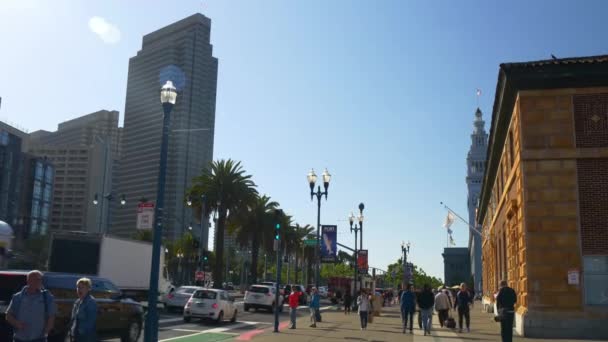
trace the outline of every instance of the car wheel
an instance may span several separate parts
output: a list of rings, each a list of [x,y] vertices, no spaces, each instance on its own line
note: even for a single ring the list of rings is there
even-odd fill
[[[134,319],[133,319],[131,320],[130,320],[126,330],[124,331],[122,336],[121,337],[121,342],[136,342],[139,338],[141,331],[142,323]]]
[[[220,311],[219,315],[218,313],[218,318],[216,319],[216,323],[219,324],[223,323],[224,315],[223,311]]]
[[[190,323],[191,321],[191,317],[189,316],[185,316],[184,315],[183,320],[185,323]]]
[[[232,323],[236,322],[237,318],[237,309],[235,309],[234,312],[233,316],[230,321]]]
[[[244,311],[247,312],[249,311],[250,307],[248,305],[244,305]]]

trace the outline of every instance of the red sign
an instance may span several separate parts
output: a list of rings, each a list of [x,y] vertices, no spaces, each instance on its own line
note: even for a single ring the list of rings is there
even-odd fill
[[[368,250],[359,250],[358,253],[357,262],[358,268],[360,272],[367,272],[368,268]]]
[[[204,279],[204,272],[202,271],[196,271],[195,276],[195,280],[198,281],[203,281]]]

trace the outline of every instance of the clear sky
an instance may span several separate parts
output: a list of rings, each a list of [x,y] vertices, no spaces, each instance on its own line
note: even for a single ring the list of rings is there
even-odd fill
[[[102,109],[124,111],[128,61],[141,47],[141,36],[199,11],[212,19],[211,37],[215,55],[219,60],[215,146],[214,157],[240,159],[261,190],[276,200],[302,224],[316,224],[316,205],[310,201],[305,175],[313,166],[319,175],[326,166],[333,175],[328,201],[322,200],[322,224],[338,224],[339,242],[352,245],[354,238],[349,232],[346,217],[361,202],[365,202],[364,247],[369,249],[370,265],[383,269],[400,256],[400,241],[412,241],[410,259],[431,274],[443,277],[442,251],[446,244],[442,200],[466,217],[466,159],[476,104],[475,88],[483,89],[479,104],[489,125],[499,63],[563,57],[607,54],[606,42],[608,1],[354,1],[337,0],[281,1],[153,1],[1,0],[0,5],[0,95],[2,99],[0,117],[32,131],[39,129],[55,130],[57,123]],[[453,227],[457,246],[467,246],[467,226],[458,222]]]

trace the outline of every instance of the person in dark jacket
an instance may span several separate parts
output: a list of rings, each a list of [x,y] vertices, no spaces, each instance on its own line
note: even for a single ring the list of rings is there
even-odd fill
[[[350,291],[346,291],[344,297],[343,295],[344,303],[344,311],[345,315],[347,315],[351,313],[352,299],[352,295],[351,297]]]
[[[500,289],[498,294],[496,298],[497,303],[497,307],[500,319],[501,325],[501,336],[503,342],[512,342],[512,332],[513,326],[515,305],[517,300],[517,296],[515,290],[509,287],[506,280],[502,280],[500,283]]]
[[[423,326],[425,336],[431,334],[432,317],[434,304],[434,296],[429,284],[425,284],[417,299],[418,305],[420,307],[422,323],[422,328]]]
[[[459,332],[462,333],[463,325],[463,316],[466,323],[467,332],[470,332],[470,309],[469,305],[472,303],[473,299],[470,293],[467,289],[467,285],[465,283],[461,283],[460,287],[460,291],[457,293],[454,308],[457,309],[459,318]]]
[[[409,317],[409,330],[413,335],[413,315],[415,311],[416,307],[416,295],[412,292],[410,283],[406,285],[406,290],[402,292],[400,299],[400,305],[402,318],[403,328],[403,332],[405,333],[406,328],[408,321]]]
[[[78,298],[74,304],[71,317],[69,334],[72,342],[93,342],[97,341],[96,331],[97,309],[97,305],[94,297],[91,296],[90,292],[92,285],[91,279],[86,278],[82,278],[77,281],[77,292]]]

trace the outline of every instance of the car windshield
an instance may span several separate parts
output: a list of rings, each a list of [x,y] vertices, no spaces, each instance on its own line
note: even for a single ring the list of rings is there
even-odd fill
[[[13,294],[20,291],[26,284],[26,274],[0,274],[0,302],[8,303],[11,299]]]
[[[193,296],[193,298],[204,299],[216,299],[217,297],[217,293],[213,291],[205,290],[198,290]]]
[[[248,290],[251,292],[257,293],[261,293],[265,294],[269,293],[270,289],[266,287],[257,286],[253,286]]]

